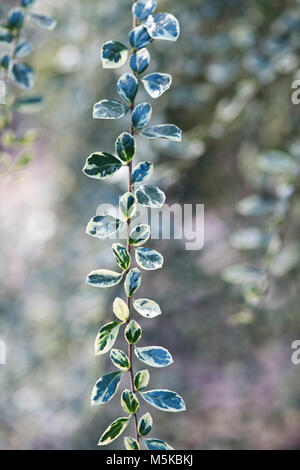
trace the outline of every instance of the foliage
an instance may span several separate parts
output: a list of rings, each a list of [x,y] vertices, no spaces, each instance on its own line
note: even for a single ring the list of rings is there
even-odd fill
[[[32,130],[27,130],[21,135],[17,134],[12,128],[14,113],[20,113],[27,114],[39,111],[43,103],[43,97],[39,95],[29,95],[19,94],[18,89],[28,93],[33,89],[35,82],[35,73],[32,67],[28,63],[23,61],[33,50],[33,45],[27,40],[25,32],[25,24],[28,23],[35,27],[43,28],[50,31],[54,29],[56,25],[56,20],[52,18],[32,11],[31,8],[36,0],[20,0],[19,6],[11,9],[8,13],[7,17],[0,26],[0,46],[4,51],[0,58],[0,104],[1,108],[0,123],[0,162],[2,172],[19,169],[29,164],[33,158],[32,153],[28,151],[27,147],[33,144],[36,139],[36,133]],[[17,158],[12,158],[15,152],[17,153]]]
[[[163,411],[176,412],[185,410],[185,403],[177,393],[167,390],[145,390],[150,379],[149,370],[138,371],[134,379],[133,364],[133,350],[138,359],[150,366],[159,368],[169,366],[173,361],[172,356],[165,348],[157,346],[136,347],[142,336],[142,328],[132,317],[131,306],[132,300],[135,309],[145,318],[152,318],[162,313],[159,305],[151,299],[132,299],[141,285],[141,271],[137,268],[132,268],[132,249],[135,253],[135,261],[140,268],[146,270],[157,270],[163,266],[163,256],[155,250],[142,246],[150,238],[150,229],[148,225],[131,226],[131,219],[135,213],[138,205],[154,208],[161,208],[166,196],[156,185],[138,185],[151,176],[153,169],[152,162],[141,162],[133,168],[133,160],[137,150],[135,135],[140,132],[146,138],[164,138],[180,142],[182,133],[177,126],[170,124],[148,127],[152,112],[152,106],[147,102],[136,105],[135,100],[140,83],[144,85],[145,91],[153,98],[157,98],[169,89],[172,81],[171,75],[163,73],[153,73],[142,76],[149,64],[150,56],[145,47],[155,39],[175,41],[179,35],[179,27],[177,19],[169,13],[154,13],[156,6],[156,0],[135,0],[133,4],[133,28],[129,35],[130,48],[117,41],[108,41],[101,48],[102,67],[113,69],[124,66],[130,53],[130,66],[133,73],[124,73],[118,80],[116,89],[123,102],[112,99],[103,99],[94,105],[93,115],[94,119],[118,119],[130,113],[130,132],[123,132],[115,142],[116,156],[105,152],[97,152],[88,157],[83,172],[90,178],[103,179],[108,178],[123,167],[127,167],[129,176],[128,191],[121,196],[119,204],[121,221],[109,215],[98,215],[91,220],[87,228],[87,233],[100,238],[104,238],[119,230],[125,224],[127,228],[127,246],[117,243],[112,245],[113,254],[121,272],[117,272],[101,269],[91,272],[87,277],[88,284],[100,288],[110,287],[123,282],[126,296],[126,302],[118,297],[114,300],[113,310],[119,321],[113,321],[101,327],[95,342],[95,355],[103,354],[111,350],[111,362],[122,372],[115,372],[104,375],[97,382],[92,393],[92,404],[106,404],[117,392],[122,375],[129,373],[131,386],[131,390],[123,390],[121,397],[121,404],[123,409],[129,416],[116,419],[106,430],[99,440],[99,445],[106,445],[116,439],[126,428],[132,416],[135,424],[135,438],[125,436],[125,448],[131,450],[140,448],[141,439],[147,449],[171,449],[163,440],[143,438],[152,429],[152,416],[147,412],[139,421],[137,416],[140,406],[138,395],[149,404]],[[119,349],[111,349],[117,339],[121,325],[125,327],[124,333],[128,346],[128,354]]]

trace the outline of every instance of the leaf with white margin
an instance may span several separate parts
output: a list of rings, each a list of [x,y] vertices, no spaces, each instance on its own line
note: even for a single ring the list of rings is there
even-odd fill
[[[130,297],[135,294],[135,293],[138,289],[140,287],[141,281],[141,273],[138,268],[132,268],[128,273],[125,279],[124,286],[125,291],[128,297]]]
[[[128,319],[129,315],[129,309],[125,301],[118,297],[116,297],[113,303],[113,311],[116,316],[123,322],[124,322]]]
[[[157,6],[157,0],[138,0],[133,4],[132,11],[133,13],[139,21],[145,20],[149,15],[153,13]]]
[[[29,65],[22,63],[15,63],[12,68],[12,78],[16,85],[25,90],[29,90],[29,89],[33,88],[35,79],[34,73],[33,69]]]
[[[109,99],[104,99],[94,104],[93,110],[93,119],[118,119],[125,116],[129,112],[129,107],[118,101]]]
[[[143,48],[133,53],[130,58],[130,66],[133,71],[134,72],[139,75],[140,74],[144,72],[149,65],[150,61],[150,55],[147,49]]]
[[[161,314],[161,310],[158,304],[154,301],[149,299],[143,299],[145,298],[141,299],[137,299],[133,301],[133,305],[136,311],[146,318],[153,318]]]
[[[179,23],[177,19],[171,14],[167,13],[157,13],[159,14],[150,15],[147,19],[145,25],[151,38],[155,39],[164,40],[176,41],[178,39],[180,32]]]
[[[153,139],[162,138],[175,142],[181,142],[181,140],[182,132],[180,128],[175,125],[171,124],[161,124],[163,125],[158,125],[150,126],[142,130],[141,133],[143,136],[149,139]]]
[[[119,219],[114,217],[110,215],[99,215],[92,218],[89,222],[86,229],[86,233],[94,237],[102,239],[108,238],[108,237],[117,232],[120,226],[121,222]]]
[[[134,137],[130,134],[126,132],[122,132],[117,139],[115,144],[116,152],[121,160],[127,163],[132,160],[135,154],[136,146]]]
[[[156,208],[161,208],[163,205],[165,201],[165,195],[157,186],[153,185],[147,185],[145,186],[141,186],[137,189],[136,189],[135,193],[137,201],[140,205],[147,207]]]
[[[128,357],[122,350],[118,349],[112,349],[110,353],[110,357],[114,365],[118,368],[123,371],[126,371],[130,369],[130,362]]]
[[[152,112],[152,108],[150,104],[146,102],[138,105],[134,108],[132,115],[132,123],[133,127],[137,130],[141,129],[149,124],[151,118]]]
[[[164,260],[163,256],[158,252],[157,251],[150,248],[142,247],[137,247],[135,251],[135,257],[137,264],[141,267],[146,270],[154,270],[159,269],[162,267]]]
[[[170,88],[172,82],[172,78],[171,75],[163,73],[151,73],[151,74],[144,76],[142,79],[146,92],[153,98],[157,98],[159,97],[166,91]]]
[[[143,48],[149,44],[152,40],[152,39],[148,32],[146,27],[144,25],[140,25],[136,27],[129,33],[129,40],[130,44],[134,50],[137,50]]]
[[[128,56],[128,51],[127,47],[123,44],[117,41],[109,41],[102,45],[101,53],[101,57],[103,68],[116,68],[120,67],[125,64]]]
[[[120,197],[120,201],[119,204],[121,212],[124,216],[126,220],[134,215],[135,211],[136,213],[137,204],[135,196],[131,193],[130,192],[126,192]]]
[[[140,450],[140,446],[138,442],[133,438],[129,437],[124,437],[124,443],[126,450]]]
[[[185,411],[186,407],[183,399],[175,392],[168,390],[162,389],[153,390],[144,392],[140,392],[140,394],[145,401],[151,405],[163,411],[176,412]]]
[[[138,358],[143,362],[153,367],[166,367],[173,363],[173,359],[171,355],[168,350],[162,347],[158,346],[148,346],[146,347],[135,348],[135,353]]]
[[[112,155],[108,153],[104,152],[98,152],[90,155],[87,159],[82,171],[89,177],[97,179],[104,179],[109,177],[121,168],[122,164],[119,159]]]
[[[56,27],[57,23],[57,21],[53,18],[43,15],[34,13],[30,13],[26,15],[29,19],[33,25],[52,31]]]
[[[141,224],[137,226],[130,232],[129,241],[131,246],[140,246],[147,242],[147,241],[150,237],[151,232],[150,231],[150,226],[146,224]]]
[[[146,438],[145,440],[144,438],[144,443],[148,451],[149,450],[174,450],[169,444],[162,440],[154,438]]]
[[[142,330],[139,324],[133,319],[127,324],[124,334],[126,339],[128,343],[132,344],[136,344],[140,339],[142,335]]]
[[[112,247],[113,253],[116,261],[120,268],[124,270],[125,271],[129,268],[131,261],[131,257],[125,246],[119,243],[116,243],[112,245]]]
[[[114,344],[118,335],[119,329],[123,322],[115,321],[106,324],[100,328],[95,340],[95,355],[100,355],[104,354],[110,350]]]
[[[111,287],[118,284],[122,279],[123,277],[123,273],[118,273],[110,270],[104,269],[101,269],[93,271],[89,274],[88,274],[86,282],[91,285],[96,287],[105,288]]]
[[[111,423],[111,424],[105,431],[100,438],[98,444],[99,446],[106,445],[110,443],[120,436],[122,433],[126,428],[129,422],[130,418],[130,416],[128,417],[124,417],[118,418]]]
[[[152,417],[150,413],[148,412],[147,412],[139,419],[138,426],[138,432],[140,436],[146,436],[151,431],[153,423]]]
[[[91,405],[101,405],[105,404],[111,400],[117,392],[119,387],[122,376],[122,372],[114,372],[106,374],[99,379],[96,383],[93,389],[91,396]]]
[[[150,377],[149,371],[147,369],[137,372],[134,378],[134,386],[136,391],[140,391],[145,389],[149,383]]]
[[[137,413],[140,407],[139,402],[135,394],[131,391],[127,389],[125,390],[124,390],[121,396],[121,405],[124,411],[129,414],[132,415]]]
[[[152,175],[153,171],[153,164],[150,162],[144,161],[146,162],[141,162],[134,167],[131,176],[131,182],[134,184],[143,182],[149,178]]]
[[[119,79],[117,83],[117,89],[118,93],[122,99],[128,103],[132,103],[134,100],[138,90],[138,81],[136,77],[132,74],[130,73],[124,73]]]

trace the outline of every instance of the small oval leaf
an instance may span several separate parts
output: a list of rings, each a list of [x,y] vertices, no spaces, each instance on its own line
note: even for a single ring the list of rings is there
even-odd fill
[[[157,186],[153,185],[146,185],[144,186],[140,186],[140,187],[136,189],[135,193],[137,201],[140,205],[147,207],[154,208],[161,208],[163,205],[165,201],[165,195]]]
[[[17,58],[21,58],[25,57],[31,53],[33,49],[32,45],[30,42],[26,41],[19,42],[15,49],[15,55]]]
[[[130,418],[130,416],[128,417],[124,417],[118,418],[114,421],[111,424],[102,435],[99,440],[98,444],[99,446],[106,445],[110,443],[120,436],[122,433],[126,428],[129,422]]]
[[[117,392],[119,387],[122,376],[122,372],[114,372],[105,375],[100,378],[96,383],[93,389],[91,397],[91,405],[101,405],[106,403],[110,401]]]
[[[119,243],[117,243],[112,245],[112,248],[115,259],[118,265],[125,271],[129,268],[131,261],[131,257],[129,253],[128,252],[126,247]]]
[[[146,270],[154,270],[159,269],[162,267],[164,260],[163,256],[158,252],[155,250],[149,248],[141,247],[137,247],[135,251],[135,257],[137,264],[141,267]]]
[[[121,168],[122,164],[119,159],[112,155],[103,151],[102,153],[94,153],[90,155],[87,159],[82,171],[88,176],[92,178],[99,179],[103,179],[107,178],[113,174]]]
[[[145,20],[149,15],[153,13],[157,6],[157,0],[138,0],[133,4],[132,11],[133,13],[139,21]]]
[[[135,348],[135,353],[138,358],[143,362],[153,367],[166,367],[173,363],[173,359],[171,355],[168,350],[162,347],[156,346],[148,346],[146,347]]]
[[[147,242],[147,241],[150,237],[151,232],[150,230],[150,226],[146,224],[141,224],[137,226],[130,232],[129,242],[130,240],[130,245],[135,246],[140,246]]]
[[[30,13],[26,15],[30,20],[33,25],[46,29],[51,31],[52,30],[56,28],[57,22],[55,19],[44,15],[34,13]]]
[[[140,392],[140,394],[145,401],[151,405],[161,410],[171,412],[176,412],[185,411],[186,409],[184,401],[177,393],[169,390],[159,389],[144,392]]]
[[[145,389],[149,383],[150,377],[149,371],[146,369],[147,370],[143,370],[136,373],[134,380],[134,386],[136,391],[140,391]]]
[[[27,90],[33,88],[34,84],[34,74],[33,70],[29,65],[22,63],[15,63],[12,68],[12,77],[15,83],[21,88]]]
[[[139,402],[135,394],[129,390],[125,389],[127,390],[124,390],[121,396],[121,403],[123,410],[127,413],[131,415],[137,413],[140,407]]]
[[[103,68],[116,68],[120,67],[125,64],[128,56],[128,51],[127,47],[123,44],[117,41],[109,41],[102,45],[101,54],[101,59]]]
[[[110,355],[110,357],[114,365],[118,368],[123,371],[126,371],[130,369],[130,362],[128,357],[122,350],[118,349],[112,349]]]
[[[129,309],[125,301],[118,297],[116,297],[113,303],[113,311],[116,316],[123,322],[124,322],[128,319],[129,315]]]
[[[130,270],[126,277],[125,281],[124,286],[125,291],[128,297],[130,297],[135,294],[135,293],[138,289],[140,287],[141,281],[141,272],[136,268]]]
[[[124,442],[126,450],[140,450],[140,446],[138,442],[134,439],[130,437],[124,437]]]
[[[161,314],[161,310],[158,304],[152,300],[148,299],[137,299],[133,301],[133,305],[136,311],[146,318],[153,318]]]
[[[127,324],[125,331],[125,337],[128,343],[132,344],[136,344],[140,339],[142,335],[142,330],[139,324],[133,319]]]
[[[86,229],[86,233],[90,235],[101,239],[105,239],[117,232],[120,226],[121,222],[119,219],[114,217],[110,215],[97,215],[90,220],[88,224]]]
[[[163,73],[151,73],[151,74],[144,76],[142,79],[146,92],[154,99],[159,97],[166,91],[170,88],[172,82],[172,78],[171,75]]]
[[[145,25],[149,34],[152,39],[175,41],[178,39],[180,32],[179,23],[177,19],[171,14],[167,13],[157,13],[159,14],[150,15],[147,19]]]
[[[136,146],[134,137],[130,134],[126,132],[124,132],[117,138],[115,146],[117,154],[121,160],[127,163],[132,160],[135,154]]]
[[[148,32],[146,27],[143,25],[139,25],[132,30],[129,35],[129,40],[130,44],[134,50],[136,50],[141,49],[148,45],[152,40],[152,39]]]
[[[143,73],[149,65],[150,61],[150,55],[147,49],[146,48],[142,48],[131,55],[130,62],[130,66],[133,71],[134,72],[139,75]]]
[[[181,129],[176,126],[177,125],[169,124],[164,124],[160,125],[156,125],[148,127],[142,130],[141,133],[143,136],[149,139],[153,139],[162,138],[175,142],[181,142],[182,133]]]
[[[120,199],[119,205],[121,213],[122,213],[126,220],[133,216],[136,212],[137,204],[135,196],[131,193],[127,192],[121,196]]]
[[[93,108],[93,118],[98,119],[118,119],[125,116],[129,112],[129,107],[118,101],[109,99],[105,99],[96,103]]]
[[[131,104],[134,100],[138,90],[138,81],[136,77],[132,74],[128,73],[124,73],[119,79],[117,83],[117,90],[121,98],[126,102]]]
[[[150,121],[152,113],[152,108],[150,104],[145,102],[138,105],[134,108],[132,115],[132,123],[133,127],[137,130],[141,129],[146,126],[147,126]]]
[[[100,329],[96,337],[95,342],[95,355],[100,355],[104,354],[110,350],[114,344],[116,340],[122,322],[115,321],[106,324],[102,327]]]
[[[100,269],[98,270],[92,271],[87,277],[87,283],[93,286],[102,288],[106,288],[111,287],[117,284],[121,281],[123,277],[123,273],[118,273],[110,270],[104,269]]]
[[[148,412],[141,416],[141,418],[138,423],[138,432],[140,436],[146,436],[151,431],[153,423],[152,417],[150,413]]]
[[[148,439],[144,439],[144,443],[148,451],[149,450],[174,450],[169,444],[162,440],[153,438],[146,438]]]
[[[133,170],[131,176],[131,180],[132,184],[141,183],[148,179],[151,176],[153,172],[153,164],[150,162],[144,161],[146,162],[141,162],[133,168]]]

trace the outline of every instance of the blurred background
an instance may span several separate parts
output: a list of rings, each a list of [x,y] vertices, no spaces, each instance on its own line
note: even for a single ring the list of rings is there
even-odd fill
[[[300,76],[300,1],[262,0],[159,0],[159,10],[172,12],[181,22],[181,36],[177,43],[163,41],[150,44],[151,63],[149,70],[171,73],[173,77],[172,89],[152,103],[154,121],[175,123],[184,130],[183,145],[168,144],[164,141],[141,141],[139,159],[155,162],[153,180],[167,193],[167,203],[205,204],[205,247],[200,251],[186,251],[184,241],[176,240],[151,242],[165,257],[164,269],[144,275],[140,295],[158,301],[164,315],[150,321],[140,321],[144,330],[143,344],[165,345],[176,360],[167,370],[152,370],[150,388],[162,387],[177,391],[187,402],[187,413],[167,414],[149,408],[154,420],[153,437],[161,438],[177,449],[291,449],[300,447],[300,367],[291,363],[291,343],[300,337],[299,287],[300,269],[299,233],[300,191],[297,179],[300,160],[299,107],[291,102],[291,83]],[[58,28],[50,33],[28,27],[28,34],[38,47],[30,59],[37,72],[36,91],[46,94],[46,102],[41,114],[15,117],[14,126],[17,133],[29,128],[37,129],[39,137],[35,148],[36,158],[26,169],[1,176],[0,203],[0,337],[7,345],[7,364],[0,367],[0,449],[97,449],[97,442],[105,427],[122,412],[117,400],[102,408],[90,406],[90,393],[96,380],[111,369],[108,357],[95,357],[93,351],[94,338],[100,326],[113,318],[111,305],[114,297],[123,294],[122,287],[108,290],[94,289],[84,283],[87,272],[102,267],[114,267],[109,241],[104,242],[85,235],[85,227],[101,202],[118,205],[118,196],[124,188],[123,176],[102,183],[85,177],[81,170],[87,156],[94,151],[112,152],[115,139],[128,125],[128,119],[106,122],[92,119],[92,105],[103,98],[117,98],[115,83],[121,71],[104,71],[100,64],[100,45],[111,38],[126,43],[132,20],[129,0],[39,0],[35,9],[58,18]],[[5,14],[17,1],[5,0],[0,3]],[[239,201],[255,193],[257,200],[248,201],[237,211]],[[268,150],[285,152],[270,159],[263,157]],[[237,263],[235,278],[224,269]],[[123,441],[119,439],[107,448],[123,448]],[[247,280],[249,265],[253,266],[250,285]],[[270,243],[263,243],[261,234],[266,232]],[[140,90],[138,102],[147,99]],[[255,225],[257,232],[244,232]]]

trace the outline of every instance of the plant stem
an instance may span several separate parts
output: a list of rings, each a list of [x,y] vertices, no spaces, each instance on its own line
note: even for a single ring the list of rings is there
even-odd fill
[[[130,366],[129,372],[130,376],[131,389],[133,393],[135,392],[134,381],[134,376],[132,363],[133,357],[133,345],[128,342],[128,354]],[[132,188],[131,173],[132,175],[132,159],[128,164],[128,192],[131,192]],[[130,251],[131,253],[131,248],[129,240],[130,230],[130,217],[127,220],[127,250],[130,255]],[[134,420],[135,423],[136,439],[139,444],[138,422],[137,413],[134,413]],[[127,322],[128,323],[130,319],[130,310],[131,298],[128,296],[126,296],[127,304],[129,311],[129,316]],[[137,27],[137,19],[133,14],[133,28]],[[134,100],[131,105],[130,112],[130,122],[131,120],[132,114],[134,107]],[[134,129],[131,123],[130,128],[130,133],[133,137],[134,133]]]

